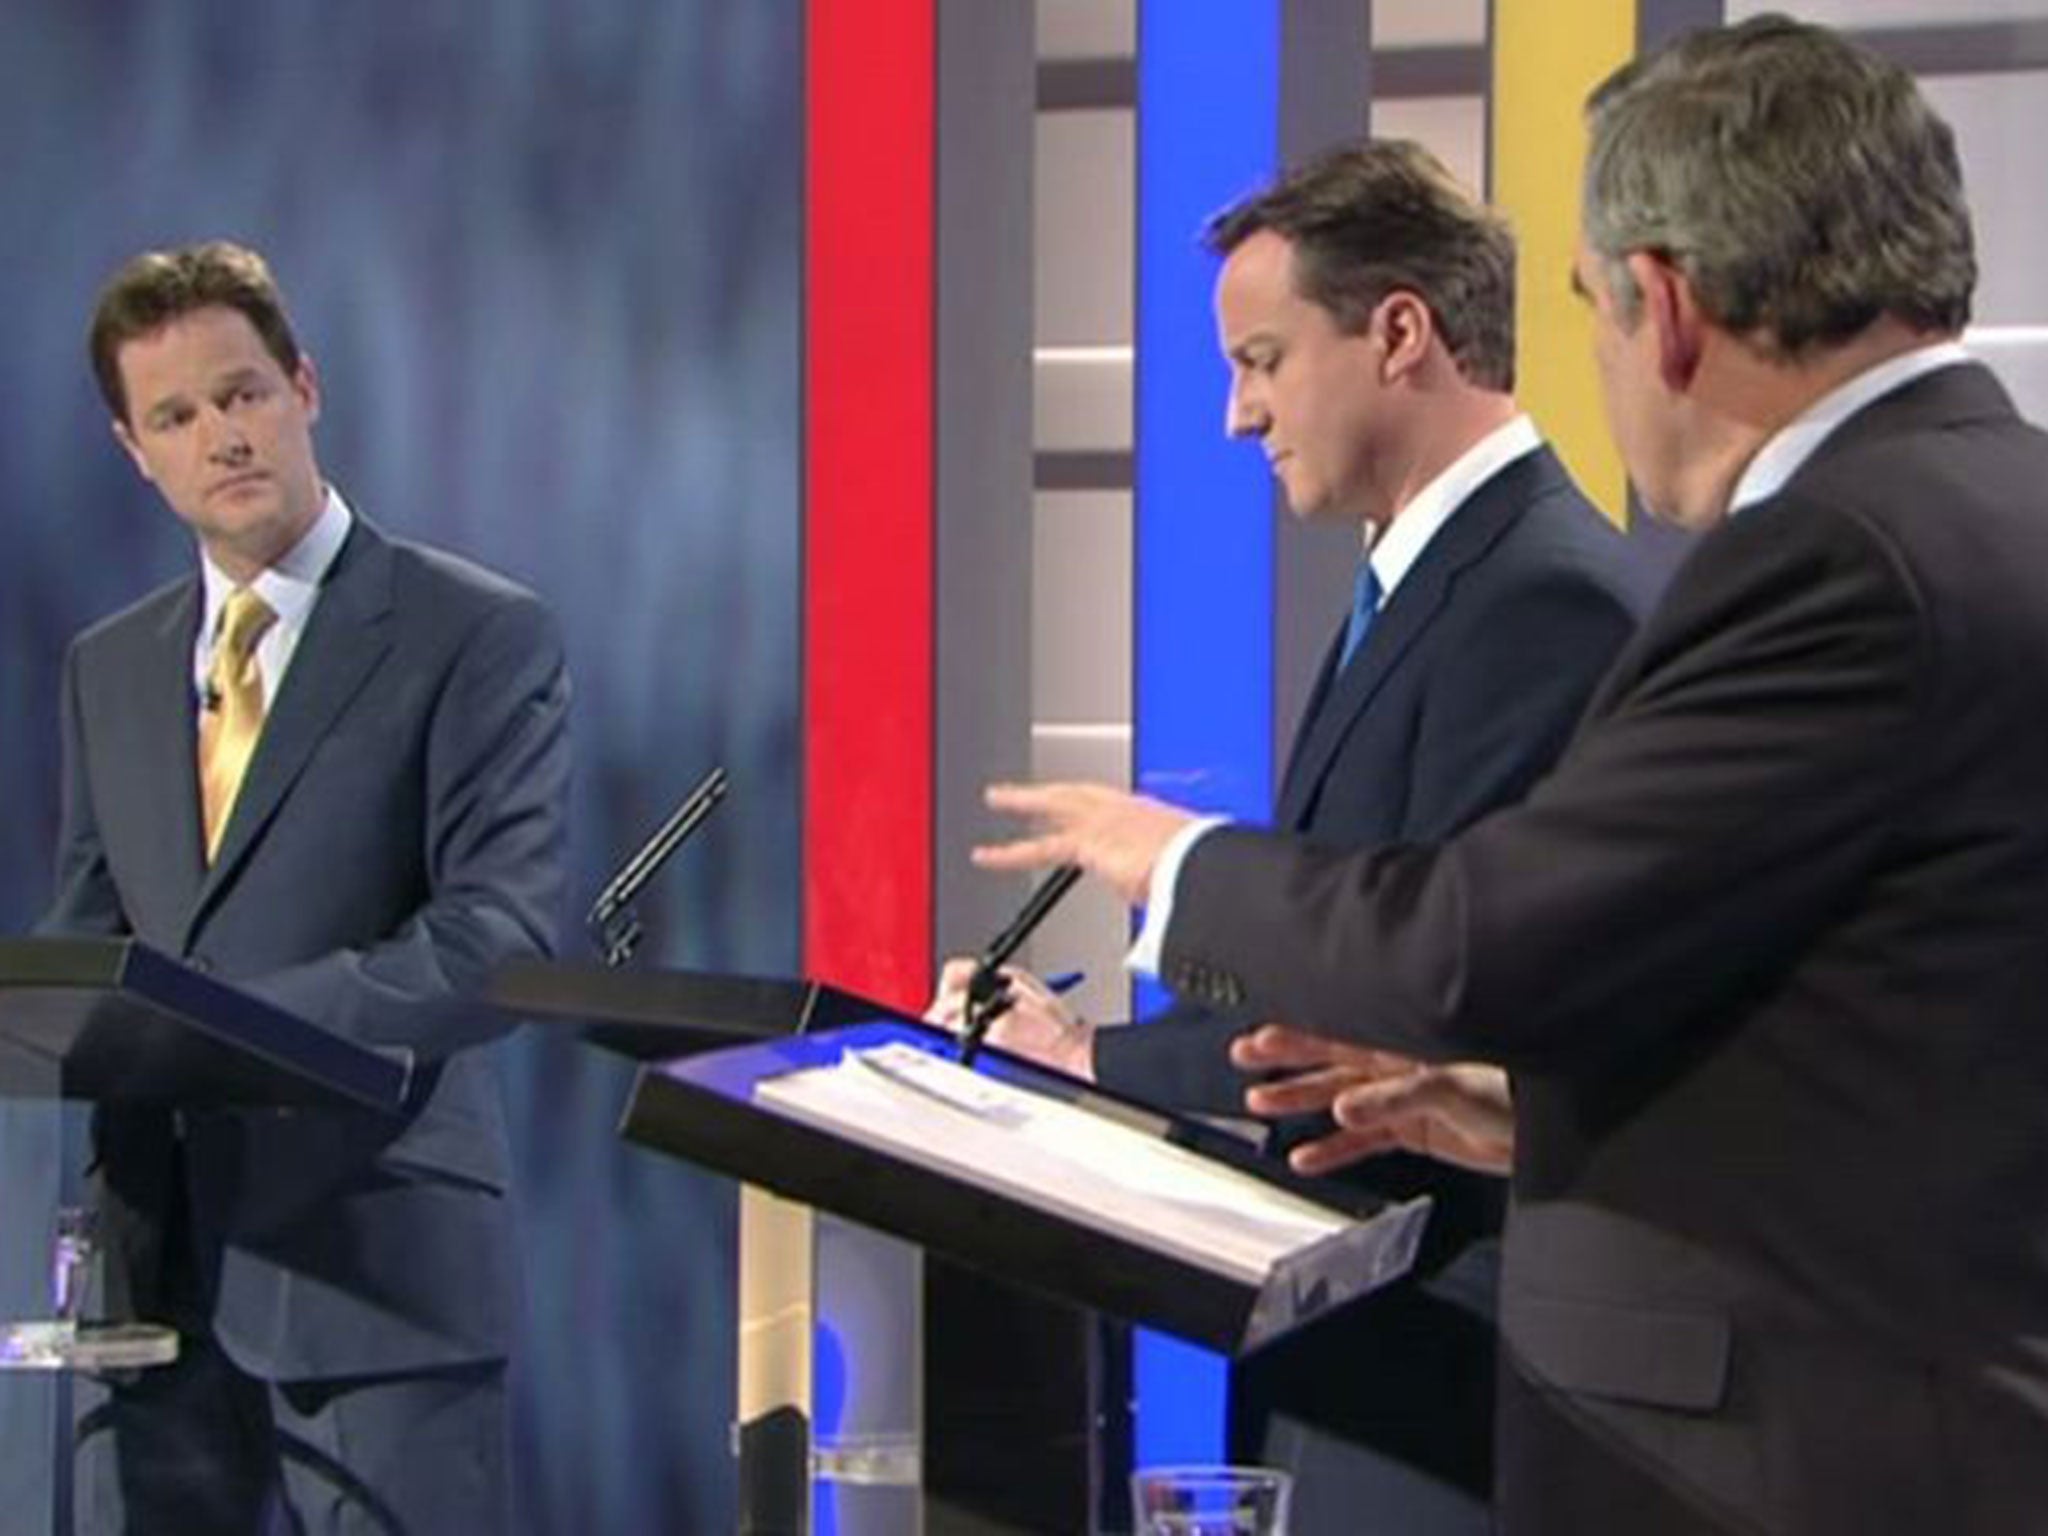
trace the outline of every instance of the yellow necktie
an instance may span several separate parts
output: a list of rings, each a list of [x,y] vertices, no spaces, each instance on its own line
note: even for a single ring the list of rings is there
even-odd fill
[[[235,587],[225,602],[208,677],[199,733],[198,764],[206,861],[211,864],[263,726],[265,711],[263,684],[255,654],[259,641],[277,617],[260,596],[246,587]]]

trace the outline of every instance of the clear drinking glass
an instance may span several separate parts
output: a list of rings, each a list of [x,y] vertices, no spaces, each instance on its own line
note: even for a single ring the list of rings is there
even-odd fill
[[[108,1324],[84,1321],[98,1250],[96,1212],[84,1207],[62,1206],[56,1212],[50,1288],[52,1316],[48,1319],[0,1324],[0,1369],[61,1370],[131,1369],[166,1364],[177,1358],[177,1338],[173,1330],[144,1323]]]
[[[1131,1478],[1135,1536],[1286,1536],[1292,1477],[1282,1470],[1250,1466],[1188,1465],[1139,1469]]]

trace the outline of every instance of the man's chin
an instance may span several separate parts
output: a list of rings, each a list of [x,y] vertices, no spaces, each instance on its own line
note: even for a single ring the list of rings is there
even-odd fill
[[[204,529],[216,529],[228,537],[235,537],[281,520],[284,515],[279,488],[274,481],[252,480],[210,491],[205,497],[195,522]]]
[[[274,498],[266,502],[251,502],[236,506],[214,505],[204,520],[188,520],[202,545],[224,571],[239,577],[266,568],[289,551],[310,528],[312,519],[295,520],[287,517],[281,504]]]
[[[1279,491],[1290,516],[1299,521],[1309,521],[1327,515],[1327,498],[1312,488],[1306,487],[1277,468],[1274,472],[1274,483]]]

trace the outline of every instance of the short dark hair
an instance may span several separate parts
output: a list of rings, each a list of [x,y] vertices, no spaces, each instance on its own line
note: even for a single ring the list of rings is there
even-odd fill
[[[1477,386],[1506,392],[1514,387],[1514,238],[1505,220],[1473,197],[1426,148],[1406,139],[1370,139],[1325,152],[1214,217],[1203,232],[1206,246],[1225,257],[1257,232],[1270,231],[1290,242],[1296,291],[1332,314],[1341,330],[1362,331],[1378,303],[1394,290],[1414,292],[1426,305],[1461,375]]]
[[[1633,250],[1661,252],[1687,274],[1706,313],[1721,327],[1786,360],[1847,341],[1887,314],[1922,332],[1957,332],[1968,322],[1977,273],[1972,229],[1954,137],[1903,68],[1823,27],[1765,14],[1731,28],[1694,32],[1616,71],[1590,95],[1583,214],[1588,246],[1604,260],[1623,320],[1632,323],[1638,295],[1621,262]]]
[[[286,375],[295,374],[301,357],[278,286],[263,258],[254,251],[228,241],[214,241],[180,248],[146,252],[130,260],[108,281],[96,304],[89,334],[90,358],[102,396],[116,420],[128,421],[128,407],[119,367],[119,351],[127,342],[155,333],[171,322],[204,308],[223,307],[243,313]]]

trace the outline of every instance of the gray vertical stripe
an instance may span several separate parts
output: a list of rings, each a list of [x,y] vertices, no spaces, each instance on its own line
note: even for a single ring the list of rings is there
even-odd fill
[[[1370,7],[1362,0],[1286,0],[1282,10],[1279,142],[1282,164],[1296,165],[1318,151],[1362,136],[1369,126],[1370,101],[1379,73],[1371,48]],[[1275,519],[1273,630],[1273,761],[1276,792],[1297,721],[1329,637],[1348,610],[1352,574],[1360,547],[1357,526],[1335,522],[1306,524],[1292,517],[1276,484],[1271,503]]]
[[[1029,767],[1032,508],[1033,184],[1035,84],[1034,12],[1030,0],[944,0],[939,9],[935,257],[935,589],[934,938],[941,954],[975,949],[1006,920],[1017,897],[1010,883],[973,871],[965,852],[985,822],[978,796],[987,780],[1022,776]]]

